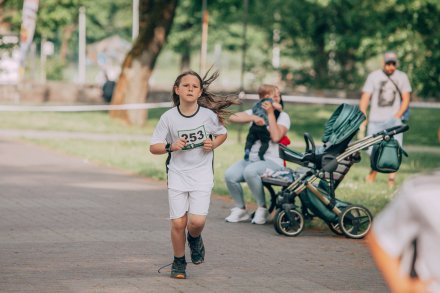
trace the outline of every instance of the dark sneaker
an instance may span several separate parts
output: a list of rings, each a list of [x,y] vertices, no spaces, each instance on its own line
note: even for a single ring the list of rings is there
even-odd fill
[[[188,233],[187,238],[191,253],[191,259],[193,263],[197,265],[202,263],[204,262],[205,250],[202,238],[201,236],[194,238]]]
[[[249,160],[250,150],[251,149],[246,149],[245,151],[244,160],[247,161]]]
[[[175,257],[171,270],[171,278],[182,279],[186,279],[186,266],[187,264],[185,259],[176,259]]]

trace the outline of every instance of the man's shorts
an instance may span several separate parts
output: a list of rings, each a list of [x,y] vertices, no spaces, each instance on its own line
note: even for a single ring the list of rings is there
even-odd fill
[[[170,219],[176,219],[184,216],[187,212],[191,214],[198,215],[202,215],[206,216],[208,213],[210,202],[211,190],[207,191],[195,191],[185,192],[177,190],[172,189],[168,189],[168,194],[170,215]]]

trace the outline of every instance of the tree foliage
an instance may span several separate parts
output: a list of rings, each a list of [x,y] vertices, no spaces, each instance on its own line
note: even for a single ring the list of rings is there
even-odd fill
[[[408,73],[417,95],[421,97],[440,97],[440,45],[440,2],[436,0],[336,0],[247,0],[249,4],[246,71],[258,75],[279,70],[287,83],[317,88],[359,89],[369,71],[379,66],[380,57],[385,50],[395,50],[400,57],[400,68]],[[70,48],[71,59],[76,57],[77,29],[78,6],[85,6],[87,10],[87,42],[93,42],[116,33],[129,40],[131,33],[131,0],[94,1],[90,0],[40,0],[35,40],[43,38],[53,41],[63,57],[63,46]],[[208,0],[209,22],[209,38],[208,49],[212,52],[215,44],[221,44],[221,48],[240,55],[243,44],[244,0]],[[201,39],[202,1],[179,0],[173,26],[168,39],[167,48],[181,55],[181,69],[189,68],[192,57],[199,52]],[[23,0],[1,0],[0,5],[0,22],[7,22],[13,31],[19,32]],[[271,62],[272,49],[275,44],[281,48],[281,69],[273,68]],[[274,33],[279,33],[279,41],[274,37]]]
[[[53,42],[60,53],[61,60],[64,61],[70,48],[71,58],[76,59],[77,51],[78,20],[79,8],[83,5],[86,9],[87,35],[87,43],[91,43],[102,39],[114,34],[117,34],[126,39],[130,39],[131,35],[132,11],[131,10],[132,0],[116,0],[100,2],[89,0],[40,0],[34,42],[39,43],[44,39]],[[8,23],[12,32],[19,33],[22,19],[21,13],[23,5],[23,0],[3,0],[2,6],[7,13],[3,14],[0,20]]]

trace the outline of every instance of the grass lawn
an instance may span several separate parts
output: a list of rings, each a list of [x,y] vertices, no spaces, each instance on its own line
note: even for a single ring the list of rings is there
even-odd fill
[[[148,151],[148,138],[164,109],[158,109],[149,111],[149,119],[147,125],[142,127],[130,126],[119,121],[110,119],[107,113],[103,112],[87,113],[1,113],[0,118],[0,129],[21,129],[47,131],[89,132],[102,134],[145,135],[145,142],[135,141],[107,141],[76,139],[26,139],[33,142],[104,165],[128,170],[134,173],[162,180],[165,180],[165,156],[153,156]],[[409,151],[410,157],[404,159],[401,169],[397,178],[397,185],[401,184],[408,176],[435,168],[440,167],[440,150],[435,151],[435,147],[439,146],[437,139],[437,130],[440,125],[440,110],[424,109],[413,109],[410,125],[411,129],[405,136],[405,143],[410,150],[412,146],[429,146],[432,151],[423,153]],[[337,190],[337,197],[350,202],[367,206],[374,215],[393,197],[396,189],[388,189],[385,174],[379,175],[376,184],[365,184],[364,179],[369,169],[369,160],[365,153],[361,162],[353,166],[348,174]],[[289,135],[293,142],[292,147],[300,152],[304,150],[302,134],[307,131],[315,138],[315,142],[319,142],[326,121],[337,106],[331,106],[288,104],[286,109],[292,120],[292,126]],[[214,193],[227,196],[227,191],[223,178],[224,170],[234,162],[242,158],[243,154],[243,143],[238,143],[239,125],[228,125],[229,135],[227,142],[215,151],[215,184]],[[249,191],[245,187],[246,199],[251,202],[253,201]],[[241,139],[244,140],[246,127],[241,126]],[[289,167],[295,169],[296,165],[290,164]]]

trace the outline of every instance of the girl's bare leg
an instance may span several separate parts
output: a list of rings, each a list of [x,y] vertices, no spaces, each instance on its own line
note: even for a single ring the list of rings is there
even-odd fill
[[[202,215],[199,215],[189,214],[188,227],[188,231],[193,238],[197,238],[201,233],[202,232],[206,222],[206,216]]]
[[[185,215],[180,218],[174,219],[171,220],[171,238],[173,247],[174,255],[174,256],[179,257],[181,257],[185,255],[185,249],[186,237],[185,232],[188,220],[188,217],[186,213]]]

